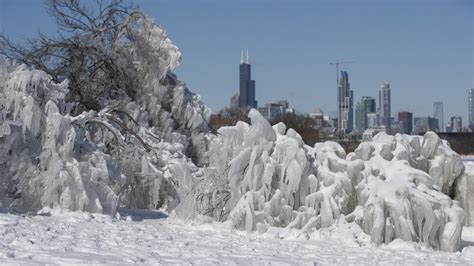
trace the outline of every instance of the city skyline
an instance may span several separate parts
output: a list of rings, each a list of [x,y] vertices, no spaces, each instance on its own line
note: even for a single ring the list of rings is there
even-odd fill
[[[253,73],[258,81],[257,99],[262,103],[285,99],[301,111],[309,113],[318,107],[328,113],[337,111],[336,103],[337,93],[334,84],[334,68],[328,64],[339,59],[352,60],[356,62],[343,68],[351,74],[351,86],[354,91],[354,101],[358,101],[363,95],[377,98],[377,89],[383,81],[392,85],[392,118],[400,111],[408,111],[417,116],[431,115],[434,102],[443,100],[445,117],[460,115],[468,122],[468,90],[473,87],[473,28],[472,1],[389,1],[298,1],[294,2],[280,1],[273,3],[266,1],[242,5],[240,1],[229,0],[224,3],[213,1],[143,1],[139,3],[143,9],[171,33],[171,38],[181,50],[183,54],[182,64],[177,70],[178,77],[185,82],[191,90],[202,95],[204,102],[216,112],[228,105],[228,98],[238,90],[238,78],[234,71],[241,47],[248,47],[252,54]],[[48,16],[41,1],[15,1],[5,0],[0,3],[1,10],[0,29],[16,40],[33,36],[40,30],[47,33],[54,32],[53,23]],[[13,16],[20,10],[27,19],[18,21]]]

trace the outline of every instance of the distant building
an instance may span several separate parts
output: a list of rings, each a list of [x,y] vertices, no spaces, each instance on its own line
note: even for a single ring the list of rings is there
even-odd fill
[[[413,114],[410,112],[399,112],[398,115],[398,120],[401,125],[401,133],[407,134],[411,134],[413,130]]]
[[[233,110],[237,109],[239,105],[238,106],[239,100],[239,94],[233,94],[235,95],[231,96],[230,101],[230,109],[234,109]]]
[[[429,117],[415,117],[414,120],[415,127],[414,129],[414,133],[417,134],[424,133],[428,131],[437,131],[438,129],[438,120],[432,117],[428,116]]]
[[[324,112],[319,108],[315,108],[315,110],[311,113],[309,114],[310,118],[311,116],[312,118],[321,116],[324,117]]]
[[[286,109],[285,113],[287,113],[296,114],[297,112],[295,108],[289,108],[287,109]]]
[[[434,113],[433,111],[434,116],[438,121],[438,128],[440,132],[444,132],[445,131],[444,126],[444,120],[443,103],[441,102],[435,102],[434,105]]]
[[[367,115],[366,111],[365,113],[365,108],[363,105],[362,101],[361,101],[357,103],[355,109],[355,126],[356,130],[359,135],[366,129]]]
[[[450,126],[451,132],[462,132],[462,117],[460,116],[452,116],[450,120]]]
[[[251,80],[251,66],[249,62],[248,50],[246,60],[244,63],[243,50],[241,56],[241,61],[239,67],[239,95],[238,106],[242,108],[248,107],[257,108],[257,102],[255,98],[255,80]]]
[[[309,114],[309,117],[313,119],[315,127],[316,128],[320,128],[328,126],[325,118],[324,113],[320,108],[316,108],[313,112]]]
[[[386,83],[383,83],[380,88],[379,91],[379,111],[378,109],[379,117],[379,125],[381,126],[385,126],[386,128],[390,128],[391,124],[391,95],[390,84]]]
[[[337,128],[337,125],[339,125],[338,120],[338,118],[336,117],[331,117],[330,119],[332,122],[333,127],[336,128]]]
[[[340,132],[344,134],[352,131],[354,125],[353,121],[354,117],[353,110],[353,92],[354,91],[350,90],[349,77],[348,73],[345,71],[341,71],[341,77],[339,81],[338,92],[338,128]]]
[[[276,102],[278,103],[277,104],[281,105],[284,110],[290,109],[289,108],[289,102],[286,100],[280,100]]]
[[[378,114],[376,113],[367,113],[367,127],[370,128],[377,128],[379,127],[378,120],[379,122]]]
[[[325,127],[334,127],[333,121],[329,115],[324,115],[323,117],[325,125]]]
[[[280,117],[287,112],[291,111],[289,107],[289,105],[287,101],[279,101],[276,103],[268,103],[263,107],[258,108],[259,112],[269,121],[273,120]]]
[[[359,135],[363,133],[365,129],[369,128],[368,127],[367,118],[367,114],[370,113],[375,113],[376,108],[375,104],[375,100],[371,97],[367,96],[363,96],[361,100],[356,106],[356,129]]]
[[[396,120],[392,119],[390,133],[392,134],[399,133],[406,134],[408,133],[404,133],[404,126],[403,122]]]
[[[451,124],[449,121],[447,124],[446,122],[445,128],[446,132],[450,133],[451,131],[452,133]]]
[[[468,99],[469,105],[469,127],[472,129],[474,129],[474,88],[471,88],[469,91],[469,95]]]

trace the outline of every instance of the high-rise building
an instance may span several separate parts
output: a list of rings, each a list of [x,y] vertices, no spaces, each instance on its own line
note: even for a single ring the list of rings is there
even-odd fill
[[[434,105],[434,119],[435,117],[438,121],[438,128],[440,132],[444,132],[445,131],[444,126],[444,120],[443,103],[441,102],[435,102]]]
[[[353,121],[354,117],[353,112],[353,92],[354,91],[350,90],[349,77],[348,73],[345,71],[341,71],[341,77],[339,81],[338,92],[338,128],[340,132],[344,134],[353,130]]]
[[[287,111],[285,110],[289,109],[289,104],[287,100],[281,100],[277,101],[277,104],[281,105],[284,111]]]
[[[452,116],[450,120],[451,123],[450,124],[451,132],[462,132],[462,117],[460,116]]]
[[[355,109],[355,127],[358,134],[362,134],[366,127],[365,126],[367,119],[367,114],[363,105],[362,101],[361,101],[357,103]]]
[[[238,107],[250,107],[257,108],[257,102],[255,98],[255,80],[251,80],[251,65],[249,62],[248,49],[247,52],[246,61],[244,61],[243,50],[241,54],[241,61],[239,67],[239,96]]]
[[[272,120],[277,118],[281,118],[282,115],[286,113],[289,108],[289,104],[287,100],[283,100],[275,103],[268,103],[263,107],[259,107],[258,109],[261,114],[269,121],[273,121]]]
[[[469,127],[472,129],[474,129],[474,88],[471,88],[469,91],[469,95],[468,99],[469,103]]]
[[[415,126],[414,131],[415,134],[425,133],[429,131],[437,131],[438,129],[438,120],[434,118],[429,116],[427,117],[416,117],[414,118],[414,122]]]
[[[235,95],[231,96],[230,101],[230,109],[233,109],[234,110],[238,108],[239,104],[239,94],[233,94]]]
[[[377,113],[368,113],[367,116],[367,124],[368,128],[377,128],[379,126],[378,123],[379,120],[378,115]]]
[[[390,84],[386,83],[383,83],[380,88],[379,91],[379,110],[378,110],[380,122],[379,123],[380,126],[385,126],[386,128],[390,128],[391,124],[391,95]]]
[[[356,129],[359,134],[363,133],[364,130],[368,128],[367,115],[369,113],[375,113],[376,108],[375,99],[371,97],[367,96],[363,96],[361,100],[356,106]]]
[[[313,118],[315,128],[319,128],[326,127],[327,125],[324,113],[320,108],[316,108],[313,112],[309,114],[309,116],[312,120]]]
[[[413,114],[410,112],[399,112],[398,115],[398,120],[400,124],[401,122],[401,127],[402,133],[407,134],[411,134],[413,129]]]

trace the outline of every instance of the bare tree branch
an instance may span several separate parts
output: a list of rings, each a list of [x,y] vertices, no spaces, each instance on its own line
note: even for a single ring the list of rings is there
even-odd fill
[[[139,87],[136,72],[130,55],[120,52],[118,48],[131,41],[133,37],[131,33],[139,19],[145,17],[141,12],[137,11],[133,3],[127,4],[122,0],[97,0],[91,1],[69,0],[48,0],[46,4],[48,12],[55,20],[61,32],[55,39],[41,34],[37,37],[28,41],[25,45],[20,45],[11,41],[6,35],[0,33],[0,54],[9,59],[32,66],[51,75],[54,81],[59,82],[65,79],[69,79],[69,92],[66,98],[71,101],[78,102],[76,113],[86,110],[98,110],[104,107],[99,99],[117,99],[125,96],[133,97]]]

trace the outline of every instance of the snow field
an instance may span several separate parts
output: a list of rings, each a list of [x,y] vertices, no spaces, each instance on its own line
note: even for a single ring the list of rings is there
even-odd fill
[[[19,213],[11,209],[0,209],[0,257],[2,264],[20,264],[43,263],[53,264],[108,263],[183,264],[206,265],[218,264],[235,265],[287,265],[368,264],[411,265],[428,264],[474,264],[474,247],[467,247],[461,252],[447,252],[435,251],[418,243],[412,243],[396,240],[387,245],[376,247],[370,243],[370,236],[366,235],[356,226],[350,223],[340,223],[313,233],[310,240],[299,238],[297,230],[285,234],[279,230],[262,234],[232,229],[228,223],[186,223],[173,217],[167,218],[162,212],[123,209],[119,209],[119,219],[108,215],[54,210],[42,215]],[[474,228],[467,227],[464,231],[464,244],[474,244]]]

